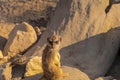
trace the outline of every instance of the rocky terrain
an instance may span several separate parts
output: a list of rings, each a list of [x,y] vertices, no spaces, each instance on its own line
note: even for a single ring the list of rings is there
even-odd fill
[[[55,30],[62,38],[61,47],[60,51],[61,57],[62,68],[64,72],[69,73],[69,76],[64,78],[63,80],[120,80],[120,42],[120,9],[119,11],[120,5],[120,0],[0,0],[0,80],[38,80],[43,75],[43,71],[41,65],[41,58],[42,52],[46,44],[46,40]]]

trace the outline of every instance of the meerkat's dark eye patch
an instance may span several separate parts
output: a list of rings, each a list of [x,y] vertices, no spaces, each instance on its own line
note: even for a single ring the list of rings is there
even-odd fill
[[[49,44],[53,45],[53,42],[49,41]]]
[[[51,43],[53,41],[49,38],[47,38],[47,42]]]
[[[58,42],[60,41],[55,41],[56,44],[60,43]]]

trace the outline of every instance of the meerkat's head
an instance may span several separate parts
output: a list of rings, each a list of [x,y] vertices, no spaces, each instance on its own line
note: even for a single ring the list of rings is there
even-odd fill
[[[61,37],[55,34],[53,34],[53,35],[47,38],[47,41],[50,46],[54,48],[59,50],[60,43],[61,41]]]

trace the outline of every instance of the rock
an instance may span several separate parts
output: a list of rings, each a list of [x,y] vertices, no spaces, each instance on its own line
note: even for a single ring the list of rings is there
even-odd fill
[[[12,74],[11,75],[12,70],[12,66],[11,68],[10,63],[6,63],[2,65],[0,65],[0,80],[11,80]]]
[[[41,57],[35,56],[33,57],[29,60],[29,61],[26,66],[26,71],[24,76],[26,77],[33,76],[39,74],[43,72],[42,67],[42,63],[41,59],[42,61]]]
[[[33,76],[27,77],[21,80],[38,80],[43,76],[40,74],[38,74]]]
[[[67,66],[62,66],[63,71],[64,73],[68,73],[70,75],[68,76],[63,78],[62,80],[90,80],[90,77],[89,79],[88,75],[76,68],[71,67]]]
[[[87,74],[88,74],[89,77],[94,80],[96,77],[103,76],[105,75],[112,64],[112,62],[113,62],[118,50],[120,41],[120,9],[119,11],[120,4],[116,4],[112,5],[112,6],[107,14],[106,15],[105,10],[109,4],[109,0],[70,0],[68,1],[64,0],[60,0],[58,4],[57,8],[54,15],[51,20],[51,21],[48,25],[46,30],[41,37],[38,43],[27,52],[26,55],[28,54],[29,55],[41,55],[45,45],[47,41],[46,40],[52,33],[53,35],[53,31],[58,31],[59,33],[62,37],[61,47],[60,54],[61,52],[62,63],[65,65],[67,65],[79,68],[81,70]],[[40,50],[38,52],[37,47],[40,46]]]
[[[42,35],[41,34],[47,29],[44,27],[39,27],[41,28],[37,27],[34,27],[35,30],[38,37]]]
[[[9,35],[13,29],[14,29],[15,25],[14,23],[7,23],[3,22],[5,23],[0,23],[0,28],[1,32],[0,30],[0,36],[5,37],[3,38],[8,39]]]
[[[10,35],[6,44],[3,52],[4,56],[7,56],[8,55],[13,57],[14,56],[17,54],[19,54],[26,50],[28,48],[34,43],[36,43],[34,42],[38,39],[37,38],[36,34],[32,26],[25,22],[21,23],[23,24],[17,24],[13,30],[10,34]]]
[[[40,28],[38,27],[34,27],[35,31],[38,37],[39,36],[42,34]]]
[[[27,60],[26,56],[17,54],[17,55],[13,57],[9,60],[12,64],[13,66],[16,65],[21,65],[26,64]]]
[[[12,71],[12,79],[10,80],[22,80],[22,79],[24,76],[26,64],[22,64],[24,65],[17,65],[13,66]]]
[[[89,80],[91,79],[87,76],[88,75],[76,68],[71,67],[67,66],[62,66],[63,71],[64,73],[68,73],[70,75],[65,77],[61,80]],[[24,80],[39,80],[40,78],[40,76],[41,78],[43,74],[37,74],[39,75],[34,75],[34,76],[23,79]]]
[[[12,78],[12,80],[24,80],[20,78],[22,77],[18,77],[16,78]]]
[[[9,57],[7,56],[0,59],[0,65],[1,65],[9,61]]]
[[[114,77],[115,79],[119,80],[120,78],[120,70],[119,72],[120,66],[120,55],[118,51],[118,54],[114,62],[113,63],[113,64],[106,75],[110,75]]]
[[[106,76],[108,77],[100,77],[94,80],[117,80],[115,79],[111,76]]]
[[[3,56],[1,49],[0,52],[0,59],[4,57]]]
[[[11,23],[0,23],[0,49],[3,51],[4,48],[10,33],[13,29],[15,26],[15,24]]]

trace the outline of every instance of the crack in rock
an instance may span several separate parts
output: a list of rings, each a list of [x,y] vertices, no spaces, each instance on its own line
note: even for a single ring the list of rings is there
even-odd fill
[[[106,15],[110,10],[113,4],[119,4],[120,2],[120,0],[109,0],[109,4],[106,8],[105,11]]]

